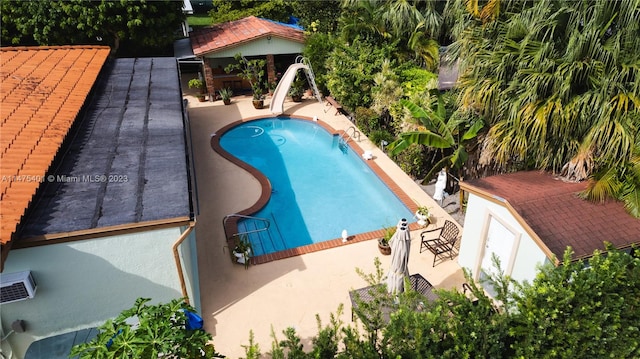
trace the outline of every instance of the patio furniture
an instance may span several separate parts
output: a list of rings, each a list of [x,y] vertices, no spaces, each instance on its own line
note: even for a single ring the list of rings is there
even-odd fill
[[[420,254],[425,250],[428,250],[433,253],[434,258],[432,267],[435,267],[436,261],[437,259],[444,260],[447,256],[451,259],[453,259],[453,254],[456,242],[459,237],[459,228],[452,222],[447,219],[442,227],[421,232],[421,241]],[[435,238],[428,238],[435,236]]]
[[[338,115],[342,110],[342,105],[336,101],[333,97],[329,96],[326,96],[325,99],[327,102],[327,106],[330,105],[332,105],[336,110],[335,116],[336,115]],[[324,111],[327,112],[327,110]]]
[[[376,299],[375,291],[382,285],[375,285],[349,291],[349,295],[352,306],[352,322],[355,318],[355,310],[358,306],[357,299],[365,303],[370,303]],[[409,276],[411,287],[428,301],[434,301],[439,297],[433,291],[433,287],[431,283],[424,278],[421,274],[414,274]],[[385,320],[389,321],[389,316],[393,308],[390,307],[386,307],[382,309],[385,314]]]

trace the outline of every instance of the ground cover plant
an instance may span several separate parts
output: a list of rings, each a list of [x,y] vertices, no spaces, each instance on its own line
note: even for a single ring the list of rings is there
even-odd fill
[[[201,328],[201,319],[195,313],[195,309],[188,304],[182,299],[176,299],[168,303],[149,305],[150,298],[138,298],[132,308],[123,310],[119,316],[106,322],[98,328],[99,334],[89,342],[77,345],[72,348],[70,356],[77,356],[81,359],[123,359],[132,358],[203,359],[225,357],[215,351],[210,334]]]

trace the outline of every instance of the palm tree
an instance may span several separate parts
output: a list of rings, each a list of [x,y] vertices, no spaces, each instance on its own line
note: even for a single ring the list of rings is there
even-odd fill
[[[341,19],[341,32],[343,40],[350,42],[357,37],[367,40],[386,41],[390,42],[399,39],[403,49],[413,53],[418,61],[427,66],[430,70],[434,70],[438,60],[438,44],[435,39],[441,34],[443,17],[436,9],[436,0],[425,1],[407,0],[343,0],[342,4],[343,12]]]
[[[516,0],[491,1],[481,8],[476,0],[453,0],[449,11],[460,13],[463,6],[467,12],[465,29],[460,31],[457,39],[461,55],[460,104],[463,109],[477,111],[488,121],[490,128],[485,140],[482,156],[485,165],[504,170],[530,168],[551,170],[571,180],[592,180],[585,197],[600,200],[609,196],[621,199],[633,215],[640,213],[640,178],[638,174],[640,145],[640,26],[637,20],[640,10],[640,0],[618,1],[598,0],[594,1],[544,0],[531,2]]]
[[[339,22],[339,26],[342,39],[349,43],[358,37],[367,40],[381,39],[389,38],[391,35],[386,29],[380,15],[381,5],[380,1],[370,0],[343,0],[342,5],[343,12]]]
[[[409,39],[408,44],[409,49],[413,51],[417,59],[417,63],[423,66],[430,71],[435,71],[439,63],[439,45],[437,41],[427,35],[425,21],[419,23]]]
[[[383,2],[380,8],[380,17],[395,38],[409,37],[419,24],[424,22],[424,16],[415,5],[412,1],[406,0],[393,0],[391,1]]]

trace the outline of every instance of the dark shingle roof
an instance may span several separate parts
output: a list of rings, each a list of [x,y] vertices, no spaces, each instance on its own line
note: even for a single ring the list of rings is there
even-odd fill
[[[602,204],[590,202],[579,198],[576,194],[586,188],[586,183],[568,183],[555,178],[550,174],[536,171],[523,171],[514,173],[494,176],[463,182],[463,189],[476,193],[482,194],[499,202],[503,202],[514,211],[557,258],[562,258],[567,245],[573,248],[576,258],[590,256],[595,249],[604,249],[603,242],[608,241],[618,248],[625,248],[635,244],[640,244],[640,221],[627,213],[620,202],[610,201]]]
[[[191,214],[182,104],[176,62],[174,58],[139,58],[135,59],[117,59],[105,66],[105,72],[96,85],[96,92],[79,122],[75,137],[66,150],[64,156],[49,174],[57,179],[46,184],[22,226],[21,239],[44,236],[55,238],[56,234],[115,226],[125,226],[153,221],[174,220],[188,220]]]

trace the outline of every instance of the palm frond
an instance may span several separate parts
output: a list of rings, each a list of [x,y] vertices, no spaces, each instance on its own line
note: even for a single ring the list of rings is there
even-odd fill
[[[621,197],[622,201],[624,202],[624,206],[627,212],[636,218],[640,218],[640,187],[637,183],[636,185],[630,186],[624,193]]]
[[[479,14],[479,18],[485,23],[493,21],[497,19],[500,13],[500,0],[494,0],[486,3],[482,9]]]
[[[406,0],[393,0],[385,3],[381,8],[380,15],[383,20],[396,37],[402,37],[413,32],[417,25],[424,21],[424,17],[422,14],[413,4]]]
[[[572,181],[581,181],[587,179],[589,175],[593,172],[595,166],[592,149],[587,146],[582,146],[578,151],[578,153],[568,162],[564,165],[561,171],[561,176],[566,179]]]
[[[580,196],[591,201],[602,203],[608,198],[616,198],[618,195],[623,185],[619,180],[617,176],[617,172],[615,168],[608,168],[594,175],[592,179],[589,182],[585,191],[581,192]]]

